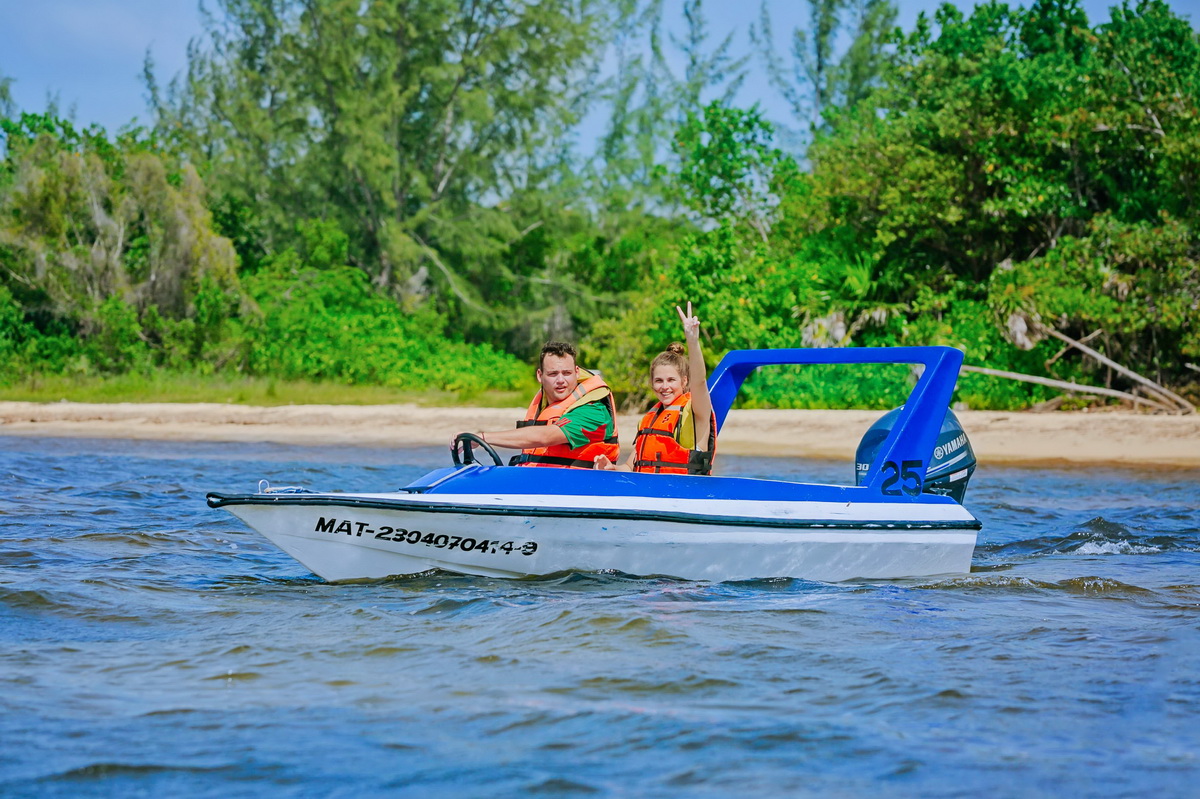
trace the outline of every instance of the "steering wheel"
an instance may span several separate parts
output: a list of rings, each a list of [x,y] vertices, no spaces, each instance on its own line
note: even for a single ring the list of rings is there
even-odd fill
[[[503,465],[503,461],[491,445],[474,433],[466,432],[458,434],[451,447],[451,453],[453,462],[456,467],[477,463],[474,448],[479,447],[489,455],[497,466]]]

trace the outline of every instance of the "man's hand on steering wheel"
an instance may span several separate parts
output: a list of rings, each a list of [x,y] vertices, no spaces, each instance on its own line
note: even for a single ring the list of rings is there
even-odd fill
[[[495,465],[499,466],[503,465],[503,461],[494,448],[485,441],[481,434],[466,432],[461,432],[453,440],[451,444],[451,454],[454,465],[458,467],[477,462],[474,452],[474,447],[479,447],[491,457]]]

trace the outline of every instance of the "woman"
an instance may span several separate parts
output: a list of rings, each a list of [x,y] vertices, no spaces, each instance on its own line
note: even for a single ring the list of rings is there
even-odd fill
[[[706,371],[699,340],[700,323],[689,301],[686,313],[677,306],[683,326],[688,353],[685,360],[683,344],[674,343],[654,359],[650,367],[651,387],[659,401],[642,419],[634,443],[634,451],[623,464],[615,464],[605,455],[594,458],[597,469],[676,474],[710,474],[716,442],[716,425],[706,381]]]

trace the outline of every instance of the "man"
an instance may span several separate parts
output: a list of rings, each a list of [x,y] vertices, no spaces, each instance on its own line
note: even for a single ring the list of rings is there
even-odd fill
[[[603,455],[615,460],[619,453],[612,392],[600,376],[576,365],[576,351],[571,344],[551,341],[543,346],[536,375],[541,387],[528,408],[524,421],[518,422],[516,430],[486,431],[478,434],[491,446],[524,450],[513,461],[514,465],[592,469],[596,455]]]

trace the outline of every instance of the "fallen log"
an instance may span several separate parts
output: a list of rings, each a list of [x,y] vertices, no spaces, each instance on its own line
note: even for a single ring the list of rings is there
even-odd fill
[[[1132,402],[1135,406],[1144,405],[1160,410],[1172,413],[1178,413],[1180,409],[1156,400],[1117,390],[1102,387],[1082,385],[1077,383],[977,366],[963,365],[960,371],[982,374],[1036,384],[1084,395],[1114,397]]]
[[[1038,325],[1045,334],[1064,342],[1084,353],[1098,362],[1106,365],[1144,387],[1151,393],[1157,397],[1172,410],[1186,414],[1195,413],[1196,409],[1189,401],[1175,393],[1114,361],[1096,350],[1052,328],[1042,325]]]

